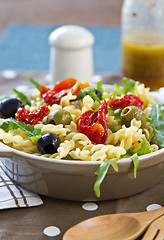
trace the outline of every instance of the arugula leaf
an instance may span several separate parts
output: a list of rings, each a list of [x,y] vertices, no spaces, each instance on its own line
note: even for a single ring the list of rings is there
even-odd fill
[[[119,122],[121,121],[120,114],[122,110],[121,108],[114,110],[114,116],[116,121]]]
[[[135,81],[131,79],[127,78],[123,78],[122,80],[124,89],[124,94],[127,94],[129,92],[134,92],[134,87],[140,84],[138,81]]]
[[[133,93],[134,91],[134,87],[140,84],[140,83],[131,79],[127,78],[123,78],[122,81],[123,87],[119,87],[121,86],[117,83],[114,84],[113,87],[112,93],[117,96],[122,96],[120,95],[127,94],[128,92],[132,92]]]
[[[26,96],[21,92],[17,90],[14,88],[12,89],[22,101],[24,104],[25,106],[26,104],[31,106],[31,103],[27,97],[28,96]]]
[[[104,179],[111,164],[112,166],[117,173],[118,171],[117,161],[120,159],[116,158],[112,158],[114,159],[107,159],[101,163],[100,167],[99,168],[95,173],[97,175],[97,179],[94,185],[94,190],[97,197],[100,197],[100,186]]]
[[[151,142],[155,136],[154,131],[153,133],[150,137],[148,141],[150,144]]]
[[[104,91],[102,87],[102,80],[98,81],[97,82],[97,90],[99,90],[102,94]]]
[[[110,98],[111,94],[111,93],[104,92],[102,95],[102,99],[105,99]]]
[[[101,101],[97,96],[94,89],[89,87],[88,87],[84,89],[81,89],[81,90],[78,95],[77,99],[83,98],[87,95],[89,95],[93,100],[98,102],[99,104]]]
[[[40,89],[41,85],[34,80],[35,79],[30,78],[23,74],[24,79],[25,78],[29,81],[34,85],[35,85],[35,86],[40,92]]]
[[[112,131],[112,133],[116,132],[116,131],[112,125],[108,124],[108,128]]]
[[[32,142],[37,142],[41,137],[41,129],[36,129],[35,130],[34,125],[26,124],[23,122],[18,121],[13,118],[7,118],[9,119],[5,119],[0,125],[0,129],[1,127],[4,131],[8,132],[7,131],[14,129],[15,130],[20,129],[25,132],[27,133],[27,135],[31,137]]]
[[[131,156],[132,162],[133,160],[134,170],[134,178],[136,178],[137,173],[137,169],[139,165],[139,159],[137,153],[135,153],[135,154]]]
[[[120,114],[122,110],[121,108],[115,110],[115,109],[108,107],[108,111],[112,112],[114,115],[116,121],[119,122],[121,121]]]
[[[124,88],[120,88],[120,85],[117,83],[116,82],[113,86],[113,88],[112,93],[117,96],[122,96],[120,95],[124,94]]]
[[[144,138],[141,143],[141,145],[140,149],[137,150],[137,153],[140,157],[140,155],[144,155],[150,153],[151,152],[149,148],[150,146],[150,145],[146,138]]]
[[[151,151],[149,148],[150,148],[150,145],[149,141],[145,138],[144,137],[141,141],[141,145],[140,149],[137,150],[137,155],[141,156],[139,155],[144,155],[152,152]],[[130,149],[129,148],[129,153],[132,154],[136,153]]]
[[[151,106],[151,110],[149,115],[148,116],[149,120],[150,118],[150,124],[154,129],[154,135],[156,139],[156,140],[160,147],[164,147],[164,104],[154,104]]]
[[[110,166],[112,166],[115,171],[118,172],[118,167],[117,162],[122,158],[115,158],[111,159],[107,159],[101,163],[98,170],[94,173],[97,175],[97,179],[94,185],[94,191],[97,197],[99,198],[100,196],[100,186],[104,179],[107,173]],[[125,158],[129,158],[130,156],[133,162],[134,168],[134,177],[136,178],[137,173],[137,169],[139,165],[139,158],[137,154],[138,153],[136,153],[131,156],[130,154],[126,154],[122,157]]]
[[[129,152],[128,152],[121,157],[123,158],[129,158],[133,155]]]

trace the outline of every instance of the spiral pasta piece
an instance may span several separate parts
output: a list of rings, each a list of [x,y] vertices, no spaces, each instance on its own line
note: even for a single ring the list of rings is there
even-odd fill
[[[88,95],[86,95],[83,99],[83,104],[82,113],[86,112],[87,111],[92,110],[92,107],[94,103],[93,99]]]
[[[128,128],[127,128],[124,126],[119,130],[115,133],[111,133],[113,134],[108,135],[108,137],[106,141],[106,144],[111,144],[120,146],[126,150],[126,151],[131,148],[132,148],[133,144],[137,142],[141,143],[141,141],[144,137],[143,132],[142,134],[142,129],[139,129],[135,126],[131,126]]]
[[[70,101],[73,100],[75,100],[77,98],[74,94],[73,96],[70,90],[68,93],[68,94],[61,99],[60,104],[62,107],[69,106],[70,105]]]
[[[150,105],[155,103],[155,101],[152,95],[149,94],[150,88],[145,88],[144,84],[140,84],[136,86],[135,86],[134,90],[134,94],[138,96],[143,102],[143,104],[144,108],[148,107]]]
[[[61,159],[67,156],[71,150],[75,148],[75,141],[73,140],[67,141],[69,140],[65,140],[65,141],[61,143],[59,148],[57,149],[57,153],[50,156],[53,158],[54,157],[58,159]]]
[[[143,128],[143,132],[145,135],[145,137],[148,141],[154,132],[154,130],[153,127],[149,124],[151,123],[147,122],[145,128]]]
[[[81,150],[80,148],[76,148],[76,150],[70,151],[70,156],[74,158],[75,159],[81,160],[84,161],[90,161],[91,159],[90,152],[86,150]]]
[[[61,138],[67,135],[67,134],[69,130],[70,129],[64,128],[62,124],[57,125],[49,124],[45,125],[40,123],[41,124],[37,124],[36,123],[35,128],[41,129],[41,134],[43,134],[49,132],[53,133],[59,136],[59,138]]]

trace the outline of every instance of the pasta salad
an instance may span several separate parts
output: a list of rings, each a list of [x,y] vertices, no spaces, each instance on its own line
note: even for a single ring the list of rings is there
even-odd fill
[[[122,78],[122,86],[115,83],[111,91],[104,89],[101,81],[97,82],[97,86],[94,89],[88,82],[82,83],[75,79],[70,78],[57,83],[51,88],[41,85],[34,80],[26,77],[36,87],[29,98],[15,89],[12,90],[16,93],[16,98],[5,98],[1,100],[0,107],[0,139],[4,144],[21,151],[31,154],[40,155],[48,158],[72,160],[91,161],[102,161],[98,171],[96,172],[97,178],[95,185],[95,192],[98,197],[100,196],[100,186],[110,165],[118,172],[117,161],[123,158],[130,157],[134,165],[134,174],[136,178],[137,169],[139,162],[138,156],[150,153],[156,151],[164,146],[164,137],[163,116],[164,112],[162,104],[156,104],[154,98],[149,92],[149,88],[145,88],[145,85],[127,78]]]

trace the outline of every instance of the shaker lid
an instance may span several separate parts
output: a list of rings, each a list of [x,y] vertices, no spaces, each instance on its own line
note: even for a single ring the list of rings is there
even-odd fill
[[[91,46],[94,42],[94,37],[91,32],[86,29],[86,28],[76,25],[65,25],[63,26],[58,28],[51,33],[49,37],[49,43],[57,48],[65,49],[69,50],[70,49],[76,49],[85,48]]]

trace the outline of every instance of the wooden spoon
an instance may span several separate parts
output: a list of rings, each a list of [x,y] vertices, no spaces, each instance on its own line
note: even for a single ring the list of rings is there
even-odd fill
[[[160,217],[159,218],[152,222],[150,226],[142,239],[143,240],[148,240],[152,239],[155,240],[159,239],[157,240],[162,240],[162,239],[164,240],[164,215]]]
[[[143,233],[153,220],[164,214],[164,207],[149,212],[131,213],[111,214],[94,217],[79,223],[71,228],[64,234],[63,239],[64,240],[101,240],[99,239],[108,240],[130,240],[135,239],[141,235]]]

